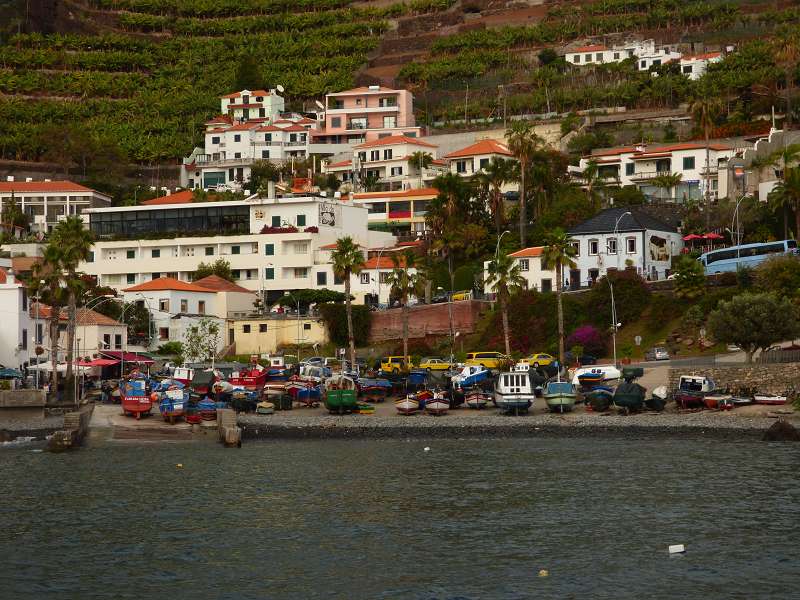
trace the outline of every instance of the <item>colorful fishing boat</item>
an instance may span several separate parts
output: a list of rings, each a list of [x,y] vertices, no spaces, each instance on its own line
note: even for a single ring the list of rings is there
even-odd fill
[[[714,392],[716,387],[714,383],[710,378],[702,376],[680,376],[678,389],[674,395],[675,401],[679,408],[685,409],[702,408],[705,406],[704,399],[705,396]]]
[[[402,398],[395,401],[395,407],[399,414],[404,415],[409,415],[416,414],[420,409],[419,402],[416,397],[416,394],[407,394],[406,398]]]
[[[356,410],[358,405],[356,385],[353,379],[344,375],[338,375],[330,378],[326,381],[325,400],[325,405],[329,412],[333,414],[341,414],[350,413]]]
[[[731,394],[719,393],[712,393],[704,396],[704,403],[705,407],[711,410],[727,410],[730,405],[731,409],[733,405],[733,397]]]
[[[551,381],[546,384],[543,394],[548,407],[553,412],[557,412],[562,413],[569,412],[573,409],[576,399],[576,393],[573,385],[569,382]]]
[[[452,383],[454,388],[460,388],[465,389],[476,385],[487,380],[490,376],[490,372],[486,367],[480,366],[466,366],[461,372],[451,378]]]
[[[490,395],[486,393],[481,389],[477,387],[472,387],[464,392],[464,400],[468,408],[477,409],[481,409],[485,408],[491,399]]]
[[[308,407],[318,407],[321,397],[321,387],[316,384],[296,380],[287,382],[285,388],[285,392],[291,396],[293,401],[304,405]]]
[[[425,412],[432,415],[437,416],[443,415],[447,413],[450,407],[450,402],[448,397],[441,391],[438,391],[433,393],[431,398],[426,400],[424,408]]]
[[[381,378],[359,378],[357,384],[359,392],[367,402],[383,402],[387,397],[391,391],[392,385],[389,380]]]
[[[180,389],[176,387],[172,389],[169,389],[162,393],[159,408],[161,414],[164,420],[174,424],[175,420],[184,416],[186,406],[189,397],[188,390]]]
[[[785,396],[774,394],[754,394],[753,399],[755,404],[772,406],[779,405],[785,405],[787,402],[787,396]]]
[[[572,379],[572,384],[575,386],[583,385],[584,386],[590,386],[607,382],[612,382],[621,378],[621,373],[619,369],[613,365],[593,365],[576,369]]]
[[[201,401],[197,403],[197,409],[201,420],[206,421],[212,421],[216,420],[217,408],[217,403],[208,397],[204,397]]]
[[[274,413],[275,407],[273,403],[267,401],[257,402],[255,413],[263,415],[269,415]]]
[[[613,401],[615,406],[623,409],[627,412],[635,412],[641,410],[644,404],[646,389],[642,386],[635,382],[635,379],[642,377],[645,371],[640,367],[624,367],[622,373],[623,382],[618,385],[614,393]]]
[[[501,373],[498,377],[495,386],[495,403],[504,413],[518,415],[521,413],[527,413],[533,402],[535,397],[530,378],[527,372],[514,371]]]
[[[231,385],[248,389],[261,389],[266,384],[268,376],[268,371],[259,365],[255,365],[249,369],[232,372],[228,380]]]
[[[609,386],[597,385],[584,394],[584,402],[595,412],[604,412],[610,407],[613,401],[614,393],[614,388]]]
[[[151,414],[152,406],[152,400],[150,397],[148,389],[148,380],[142,376],[134,376],[134,378],[123,380],[119,386],[121,405],[124,415],[129,416],[133,416],[138,420],[143,415]]]

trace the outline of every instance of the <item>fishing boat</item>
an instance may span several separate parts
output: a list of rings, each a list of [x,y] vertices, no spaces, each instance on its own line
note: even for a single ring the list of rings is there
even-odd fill
[[[460,373],[452,377],[451,380],[454,388],[456,387],[465,389],[478,384],[488,379],[490,375],[490,371],[486,368],[482,366],[465,366]]]
[[[395,407],[399,414],[404,415],[409,415],[416,414],[420,409],[416,394],[410,393],[404,398],[399,399],[395,401]]]
[[[208,397],[204,397],[201,401],[197,403],[197,409],[201,420],[206,421],[212,421],[216,420],[217,407],[217,403]]]
[[[495,403],[504,413],[517,415],[521,413],[526,413],[533,403],[535,397],[530,378],[526,372],[504,372],[499,375],[495,384]]]
[[[367,402],[383,402],[391,391],[392,385],[389,380],[382,378],[358,378],[357,385],[360,393]]]
[[[148,380],[142,376],[135,377],[122,381],[119,387],[121,404],[124,416],[133,416],[138,420],[143,415],[151,414],[152,406],[152,400],[148,392]]]
[[[432,415],[438,416],[446,414],[450,406],[449,397],[448,399],[444,392],[438,391],[433,393],[431,398],[426,400],[424,408],[425,412]]]
[[[593,387],[590,391],[586,392],[584,396],[584,402],[595,412],[604,412],[611,406],[614,396],[614,388],[602,385],[598,385]]]
[[[186,403],[188,402],[188,390],[181,389],[175,388],[166,390],[162,395],[159,405],[160,412],[164,420],[174,424],[175,420],[184,416]]]
[[[714,382],[710,378],[702,376],[690,376],[682,375],[679,379],[678,389],[674,395],[675,402],[679,407],[684,409],[701,408],[705,407],[704,397],[709,394],[714,392],[716,387]]]
[[[574,406],[576,399],[575,387],[569,382],[552,381],[547,383],[544,389],[543,394],[548,407],[553,412],[560,412],[558,413],[570,412]]]
[[[273,403],[267,401],[257,402],[256,409],[256,413],[263,415],[269,415],[274,413],[275,407]]]
[[[754,394],[753,398],[754,404],[765,405],[785,405],[787,401],[787,397],[785,396],[773,394]]]
[[[308,407],[318,407],[321,397],[321,387],[310,382],[296,381],[288,381],[285,387],[285,392],[291,396],[293,401],[303,404]]]
[[[232,372],[228,380],[231,385],[248,389],[261,389],[267,383],[268,371],[259,365],[253,365],[250,369]]]
[[[613,365],[594,365],[576,369],[572,379],[573,386],[586,385],[590,385],[613,381],[617,380],[621,377],[621,373],[619,369]]]
[[[477,387],[472,387],[464,392],[464,399],[468,408],[477,409],[484,409],[492,398],[481,389]]]
[[[733,404],[732,400],[733,398],[732,394],[716,393],[704,395],[704,404],[706,408],[713,410],[727,410],[729,406],[732,408]]]
[[[212,369],[195,369],[191,380],[188,385],[192,391],[200,395],[204,395],[212,393],[214,384],[221,379]]]
[[[259,390],[246,389],[236,387],[230,393],[230,401],[233,409],[239,412],[252,412],[256,410],[259,399]]]
[[[194,369],[187,367],[176,367],[172,374],[172,378],[188,386],[192,380],[194,375]]]
[[[326,381],[325,401],[325,405],[329,412],[333,414],[343,414],[352,412],[356,410],[358,405],[356,385],[353,379],[344,375],[337,375],[330,378]]]

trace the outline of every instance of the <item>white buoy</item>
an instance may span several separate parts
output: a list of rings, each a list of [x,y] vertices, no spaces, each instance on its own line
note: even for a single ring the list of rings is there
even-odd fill
[[[677,554],[684,553],[685,551],[685,546],[682,544],[677,544],[675,545],[670,545],[668,548],[669,554]]]
[[[428,452],[430,451],[430,447],[425,447],[424,450],[424,452]]]

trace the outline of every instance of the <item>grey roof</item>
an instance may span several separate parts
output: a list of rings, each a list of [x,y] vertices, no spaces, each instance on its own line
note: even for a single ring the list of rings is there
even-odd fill
[[[640,209],[620,207],[606,209],[584,222],[570,229],[568,233],[572,235],[578,235],[598,233],[614,233],[618,218],[620,222],[616,228],[616,232],[625,232],[651,230],[666,232],[678,232],[675,228],[649,215]]]

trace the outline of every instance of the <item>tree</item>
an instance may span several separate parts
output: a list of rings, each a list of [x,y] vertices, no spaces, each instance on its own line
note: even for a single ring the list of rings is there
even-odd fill
[[[423,184],[423,170],[429,167],[433,161],[433,157],[430,153],[422,151],[416,151],[409,157],[409,164],[413,165],[418,170],[419,182],[419,187],[422,188]]]
[[[93,237],[90,231],[86,229],[82,220],[76,216],[70,216],[58,223],[51,233],[49,244],[59,249],[61,266],[64,271],[64,281],[68,296],[66,370],[65,376],[67,384],[65,389],[67,397],[71,397],[75,387],[72,385],[75,342],[76,316],[78,296],[82,290],[83,284],[77,273],[78,265],[83,261],[87,260],[92,246]]]
[[[50,243],[44,248],[42,260],[33,266],[33,277],[30,288],[31,292],[42,301],[50,306],[49,328],[51,369],[51,400],[58,398],[58,373],[57,366],[58,362],[59,322],[62,307],[66,304],[63,270],[64,263],[61,249],[56,245]]]
[[[700,297],[704,293],[706,281],[704,267],[699,261],[687,256],[681,256],[676,260],[674,273],[675,287],[675,295],[680,298],[693,299]]]
[[[212,275],[216,275],[233,283],[234,280],[229,262],[222,258],[220,258],[212,263],[208,263],[200,262],[192,277],[194,281],[196,281]]]
[[[755,281],[758,288],[766,292],[771,292],[783,297],[794,298],[800,295],[800,259],[794,255],[777,255],[761,263],[755,270]]]
[[[639,206],[645,203],[645,197],[642,191],[635,185],[627,185],[622,187],[612,188],[609,190],[609,194],[613,201],[613,205],[616,207]]]
[[[795,239],[800,238],[800,167],[796,167],[785,170],[783,179],[777,183],[768,197],[769,202],[777,206],[789,207],[794,212],[795,218]]]
[[[500,306],[504,334],[505,350],[506,356],[511,356],[508,316],[508,301],[511,293],[524,288],[526,282],[521,273],[519,264],[510,254],[500,254],[488,263],[486,285],[495,293]]]
[[[251,166],[249,184],[252,191],[261,194],[266,194],[268,190],[268,182],[280,182],[281,175],[280,168],[274,163],[267,160],[260,160],[254,162]]]
[[[379,191],[380,183],[380,178],[375,175],[371,174],[361,179],[361,185],[364,192],[370,192]]]
[[[403,328],[402,332],[403,344],[403,363],[405,368],[409,368],[405,361],[408,354],[408,339],[409,335],[408,328],[409,316],[408,303],[410,295],[417,294],[420,282],[417,274],[409,274],[409,269],[415,267],[416,256],[412,250],[407,249],[399,255],[393,255],[392,259],[394,266],[393,271],[388,275],[387,283],[392,290],[400,296],[403,316]]]
[[[220,325],[218,320],[207,317],[203,317],[196,323],[188,328],[183,343],[183,356],[187,362],[202,362],[211,361],[213,366],[220,340]]]
[[[650,180],[650,183],[662,191],[660,199],[664,200],[663,190],[671,190],[681,183],[682,179],[682,174],[678,173],[674,173],[670,174],[662,174],[655,177]]]
[[[544,141],[535,132],[532,124],[526,121],[515,121],[506,132],[509,149],[518,161],[520,170],[519,209],[519,234],[521,247],[526,247],[526,232],[527,224],[526,203],[527,199],[526,176],[533,154]]]
[[[697,126],[702,130],[704,138],[706,159],[705,164],[705,216],[706,230],[710,229],[711,198],[710,179],[711,175],[710,158],[710,148],[709,141],[715,122],[716,117],[721,109],[721,104],[718,96],[714,95],[707,85],[693,101],[690,106],[690,111]]]
[[[577,265],[572,259],[577,253],[571,237],[562,228],[555,228],[547,238],[547,244],[543,253],[543,264],[545,269],[556,269],[556,288],[558,311],[558,335],[559,363],[563,366],[565,357],[564,322],[563,304],[562,297],[564,281],[563,274],[565,268],[572,269]]]
[[[506,183],[512,180],[514,168],[512,161],[497,157],[493,157],[487,166],[475,176],[479,186],[485,190],[489,200],[488,204],[495,224],[496,234],[500,235],[502,227],[505,221],[504,206],[504,197],[502,191],[502,186]]]
[[[12,191],[12,197],[5,202],[3,204],[2,214],[0,216],[1,223],[15,227],[19,227],[27,231],[29,227],[29,219],[28,217],[16,202],[15,198]]]
[[[600,210],[600,199],[599,190],[605,188],[605,180],[600,174],[598,163],[594,160],[589,160],[581,174],[587,197],[594,211]]]
[[[351,275],[359,273],[364,267],[365,261],[361,250],[351,237],[347,236],[337,240],[335,249],[331,254],[331,262],[334,274],[344,281],[348,336],[351,366],[356,364],[352,311],[351,290]]]
[[[550,48],[543,48],[538,54],[538,58],[540,65],[548,65],[558,60],[559,58],[558,53],[554,49]]]
[[[717,342],[735,344],[745,351],[747,362],[751,364],[754,353],[758,350],[763,350],[781,341],[793,339],[800,334],[800,321],[798,321],[797,307],[787,298],[780,298],[773,294],[765,293],[745,293],[736,296],[728,301],[721,302],[718,308],[709,314],[708,325],[712,335]]]
[[[290,295],[282,296],[277,303],[282,306],[294,307],[299,303],[300,307],[308,308],[311,304],[318,305],[326,303],[342,303],[345,299],[345,294],[334,290],[324,289],[302,289],[293,291]]]
[[[258,62],[254,54],[249,52],[241,56],[237,65],[234,80],[234,86],[237,91],[246,90],[259,90],[263,85],[263,81]]]
[[[599,329],[591,325],[582,325],[574,330],[567,340],[566,345],[570,347],[579,346],[587,353],[599,357],[605,354],[607,347],[607,341]],[[574,357],[578,359],[579,355]]]

